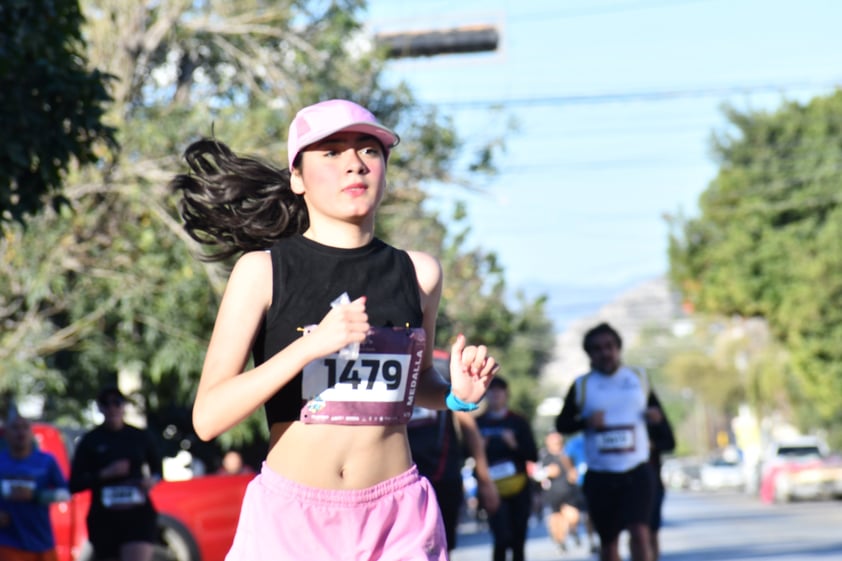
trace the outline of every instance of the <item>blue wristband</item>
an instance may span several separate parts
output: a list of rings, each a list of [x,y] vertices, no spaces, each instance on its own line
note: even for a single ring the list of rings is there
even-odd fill
[[[451,388],[449,387],[445,401],[447,408],[453,411],[475,411],[478,407],[478,403],[473,403],[465,402],[454,395]]]

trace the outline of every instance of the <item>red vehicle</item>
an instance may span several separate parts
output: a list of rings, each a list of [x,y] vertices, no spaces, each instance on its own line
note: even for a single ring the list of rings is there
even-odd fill
[[[160,543],[155,552],[155,561],[222,561],[232,542],[246,485],[255,475],[209,475],[183,481],[163,481],[152,489],[151,498],[159,513]],[[85,519],[90,502],[90,491],[73,494],[70,500],[51,505],[51,516],[57,547],[58,561],[87,561],[92,552],[88,543]],[[67,445],[60,430],[50,424],[34,423],[33,430],[39,447],[55,456],[65,476],[69,477],[70,462]]]
[[[767,462],[763,465],[760,482],[760,497],[765,502],[787,502],[798,499],[842,498],[842,458],[828,454],[824,443],[814,437],[803,437],[796,440],[773,444]]]

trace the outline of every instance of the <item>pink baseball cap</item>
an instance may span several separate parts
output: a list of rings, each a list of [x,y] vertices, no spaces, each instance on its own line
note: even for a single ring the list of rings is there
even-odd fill
[[[399,137],[395,132],[380,124],[372,113],[363,107],[350,101],[339,99],[334,99],[307,106],[298,112],[290,125],[287,144],[289,168],[291,171],[296,157],[305,147],[340,131],[349,131],[360,132],[372,135],[380,141],[386,152],[386,160],[391,149],[399,143]]]

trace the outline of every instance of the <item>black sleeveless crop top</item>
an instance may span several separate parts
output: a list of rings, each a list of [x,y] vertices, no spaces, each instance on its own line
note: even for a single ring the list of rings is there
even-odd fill
[[[377,238],[362,248],[344,249],[321,245],[300,235],[279,240],[270,250],[273,274],[273,291],[272,302],[253,346],[254,365],[260,365],[302,335],[299,328],[319,323],[330,310],[330,303],[344,292],[353,300],[366,295],[366,309],[371,326],[388,327],[422,327],[423,317],[415,268],[407,252],[391,247]],[[270,398],[264,405],[268,424],[298,420],[302,404],[302,377],[300,373]]]

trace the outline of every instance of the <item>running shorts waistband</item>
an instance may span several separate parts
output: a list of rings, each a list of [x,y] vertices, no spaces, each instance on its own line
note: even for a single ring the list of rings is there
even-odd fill
[[[259,478],[260,484],[265,486],[273,492],[311,504],[358,506],[365,503],[376,501],[401,489],[415,484],[420,478],[417,468],[414,464],[405,472],[370,487],[359,489],[325,489],[308,486],[289,479],[278,473],[263,462]]]

